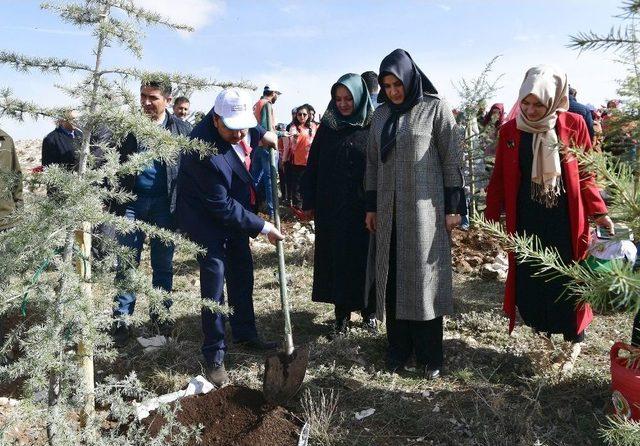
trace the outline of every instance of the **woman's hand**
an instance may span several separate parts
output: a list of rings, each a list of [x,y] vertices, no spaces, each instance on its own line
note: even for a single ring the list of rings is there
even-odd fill
[[[368,212],[366,213],[365,222],[366,228],[368,229],[371,234],[375,233],[377,228],[376,217],[376,212]]]
[[[607,214],[601,216],[594,220],[599,227],[606,228],[611,235],[615,235],[615,233],[614,224],[612,220]]]
[[[452,230],[460,225],[461,223],[462,218],[460,214],[447,214],[445,218],[446,229],[449,234],[450,234]]]

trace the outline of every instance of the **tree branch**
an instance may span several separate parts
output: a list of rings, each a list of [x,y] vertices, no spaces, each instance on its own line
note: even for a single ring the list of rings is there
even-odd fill
[[[92,71],[90,66],[66,59],[62,59],[54,57],[41,58],[22,55],[12,52],[0,51],[0,63],[12,66],[18,71],[28,72],[32,69],[38,69],[43,72],[50,72],[59,73],[62,68],[70,71]]]

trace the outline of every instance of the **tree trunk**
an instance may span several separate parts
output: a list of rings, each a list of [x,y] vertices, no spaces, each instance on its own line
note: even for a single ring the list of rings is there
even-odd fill
[[[80,363],[85,399],[80,418],[81,423],[84,427],[88,419],[95,413],[95,388],[94,375],[93,344],[90,339],[82,339],[77,345],[77,357]],[[92,231],[91,224],[83,221],[82,228],[76,231],[76,242],[79,248],[80,254],[76,268],[81,280],[82,299],[86,299],[89,312],[93,305],[93,292],[91,282],[91,261]],[[95,64],[92,76],[93,77],[91,102],[89,106],[90,115],[94,114],[98,101],[98,93],[101,75],[102,54],[106,44],[105,32],[101,30],[97,41]],[[87,169],[87,162],[90,152],[91,137],[94,130],[90,126],[87,132],[83,132],[82,150],[80,155],[78,172],[80,176],[84,175]],[[102,22],[108,21],[110,6],[105,6],[102,15]]]
[[[55,420],[61,416],[59,412],[59,403],[61,380],[59,373],[52,371],[49,375],[48,404],[47,437],[50,446],[57,446],[59,443],[58,429]],[[65,354],[63,330],[64,312],[64,306],[60,294],[63,290],[65,285],[65,280],[63,275],[55,290],[57,299],[55,311],[53,316],[55,322],[56,332],[52,334],[55,338],[60,340],[60,344],[58,354],[59,361],[62,362]],[[63,259],[64,264],[72,260],[74,242],[73,233],[69,233],[66,238]]]
[[[468,180],[469,184],[469,195],[468,199],[469,207],[468,205],[467,215],[474,215],[475,211],[475,194],[476,194],[474,166],[474,157],[476,156],[474,148],[475,134],[471,134],[470,138],[466,140],[467,163],[469,172],[469,176]],[[472,123],[471,119],[468,117],[466,124],[467,125],[466,129],[470,128]],[[470,132],[465,129],[465,136]]]
[[[84,426],[90,416],[94,414],[95,402],[94,363],[93,362],[93,344],[90,339],[82,339],[77,346],[77,357],[80,364],[85,395],[85,399],[82,411],[80,417],[81,424]],[[91,225],[84,221],[82,230],[76,231],[75,236],[80,256],[76,266],[78,274],[81,278],[81,283],[82,299],[86,299],[89,306],[87,311],[92,312],[93,301],[91,279],[92,274],[91,265]]]

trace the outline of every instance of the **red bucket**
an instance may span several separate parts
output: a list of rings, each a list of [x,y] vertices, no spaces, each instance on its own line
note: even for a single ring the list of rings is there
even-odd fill
[[[629,358],[619,357],[619,351],[626,351],[630,353],[638,353],[640,349],[631,346],[621,342],[617,342],[612,347],[610,352],[611,364],[610,368],[612,379],[612,401],[614,409],[616,415],[636,421],[640,420],[640,359],[636,359],[632,365],[628,367]]]

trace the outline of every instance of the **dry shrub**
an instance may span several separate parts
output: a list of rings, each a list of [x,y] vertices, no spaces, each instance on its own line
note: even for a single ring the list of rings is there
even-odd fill
[[[310,438],[317,444],[327,446],[337,444],[340,436],[337,432],[336,428],[331,426],[337,412],[339,394],[332,389],[327,392],[323,389],[314,394],[308,389],[306,389],[301,400],[301,404],[303,411],[305,421],[310,425]]]

